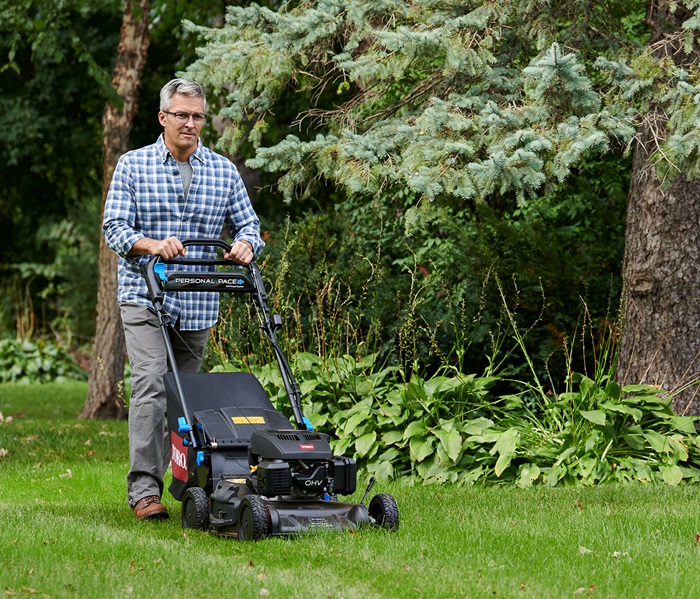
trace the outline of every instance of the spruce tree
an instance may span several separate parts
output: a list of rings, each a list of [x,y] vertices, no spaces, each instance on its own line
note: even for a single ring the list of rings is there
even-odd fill
[[[189,27],[204,39],[201,56],[186,73],[226,96],[221,114],[232,120],[219,145],[233,154],[246,139],[256,148],[250,166],[279,174],[278,185],[287,201],[312,193],[317,184],[330,182],[350,194],[378,195],[381,190],[405,187],[418,198],[403,216],[408,232],[430,218],[437,201],[487,203],[503,195],[513,195],[521,205],[554,195],[571,172],[593,156],[612,151],[634,153],[624,272],[623,336],[618,374],[619,381],[657,383],[674,392],[696,377],[694,362],[700,348],[695,332],[700,323],[696,267],[700,236],[697,230],[698,209],[683,200],[696,196],[694,179],[700,170],[696,37],[700,22],[700,2],[657,1],[563,2],[449,0],[418,2],[384,0],[377,2],[324,0],[285,4],[278,11],[256,5],[229,8],[223,29]],[[295,122],[304,134],[291,133],[271,144],[264,141],[277,101],[291,90],[306,94],[310,100]],[[700,413],[687,394],[676,395],[676,408]],[[682,238],[664,238],[664,233],[685,221],[696,225],[682,228]],[[636,216],[649,213],[656,218],[637,223]],[[664,253],[670,242],[675,253]],[[679,261],[688,268],[672,268]]]

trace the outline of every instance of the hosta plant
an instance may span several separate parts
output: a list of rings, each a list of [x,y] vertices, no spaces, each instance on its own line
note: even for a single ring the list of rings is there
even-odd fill
[[[573,374],[564,393],[546,395],[540,387],[521,383],[522,393],[495,396],[491,390],[498,377],[465,375],[454,372],[424,379],[415,373],[406,381],[397,367],[378,367],[371,355],[358,362],[348,355],[325,361],[311,353],[298,353],[291,362],[302,392],[304,411],[316,429],[330,433],[334,452],[355,457],[362,469],[382,480],[401,475],[424,481],[475,484],[506,483],[526,487],[537,483],[549,485],[593,485],[608,481],[680,484],[683,480],[700,482],[700,438],[695,430],[695,417],[677,416],[670,408],[670,397],[664,397],[657,388],[641,385],[619,387],[608,373],[590,377]],[[289,405],[275,364],[253,369],[279,409],[286,411]]]

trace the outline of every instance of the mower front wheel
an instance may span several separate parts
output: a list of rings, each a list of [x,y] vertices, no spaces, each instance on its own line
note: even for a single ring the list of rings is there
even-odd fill
[[[269,526],[267,509],[261,497],[257,495],[247,495],[242,501],[239,509],[238,528],[238,540],[257,540],[269,534],[270,526]]]
[[[194,528],[203,530],[208,527],[210,518],[209,501],[206,491],[199,487],[189,487],[185,493],[182,502],[182,522],[183,528]]]
[[[390,530],[397,530],[399,527],[399,513],[398,506],[394,498],[388,494],[381,493],[374,496],[369,504],[368,510],[371,522],[377,526]]]

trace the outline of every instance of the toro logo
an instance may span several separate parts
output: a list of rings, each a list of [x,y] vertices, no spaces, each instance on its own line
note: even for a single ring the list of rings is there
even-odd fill
[[[315,448],[313,444],[309,443],[302,443],[298,445],[301,450],[314,450]]]
[[[174,478],[185,482],[188,480],[187,451],[182,441],[184,441],[173,431],[171,431],[171,460],[172,474]]]

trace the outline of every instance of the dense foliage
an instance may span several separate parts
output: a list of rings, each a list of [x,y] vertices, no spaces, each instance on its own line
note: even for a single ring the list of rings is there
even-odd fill
[[[379,367],[371,354],[359,362],[348,355],[325,360],[312,353],[300,353],[292,360],[304,399],[304,411],[316,429],[329,433],[335,453],[353,456],[365,470],[381,479],[402,476],[421,481],[472,484],[508,483],[523,487],[539,483],[549,485],[592,485],[607,482],[664,482],[673,486],[685,481],[700,482],[700,438],[695,428],[695,418],[676,416],[669,406],[670,399],[660,396],[657,388],[641,385],[621,388],[610,379],[609,363],[603,362],[591,377],[573,373],[561,393],[545,393],[540,385],[513,381],[516,392],[504,396],[493,393],[499,378],[494,372],[484,376],[466,375],[450,370],[426,380],[414,372],[407,381],[398,367]],[[252,368],[280,409],[289,413],[289,402],[276,364]]]
[[[79,367],[71,355],[64,348],[49,341],[41,339],[36,342],[18,339],[1,339],[0,344],[0,383],[8,382],[24,384],[36,383],[63,382],[70,380],[85,380],[86,372]]]
[[[68,320],[73,333],[86,336],[93,330],[96,262],[93,257],[99,233],[101,115],[106,99],[114,99],[115,94],[110,85],[111,65],[119,35],[120,2],[116,0],[89,2],[72,0],[59,3],[21,1],[4,6],[0,11],[0,124],[4,132],[3,157],[0,166],[3,189],[0,199],[0,235],[4,242],[0,251],[0,272],[2,276],[0,308],[0,336],[15,332],[23,336],[46,332],[52,324],[63,333],[66,327],[52,321],[57,317]],[[79,262],[66,261],[67,255],[79,249],[82,256]]]
[[[281,195],[293,211],[290,223],[263,219],[270,227],[268,273],[283,296],[283,313],[295,319],[294,336],[302,334],[298,349],[314,348],[323,355],[327,340],[304,337],[304,331],[321,331],[329,316],[351,324],[355,337],[339,351],[356,354],[358,340],[381,357],[406,366],[417,360],[437,368],[447,356],[481,367],[502,307],[498,286],[505,288],[508,307],[518,307],[523,328],[537,328],[527,341],[541,364],[562,369],[557,352],[575,332],[584,305],[601,327],[616,319],[622,258],[624,212],[631,164],[624,151],[634,132],[634,109],[630,102],[606,102],[604,93],[624,78],[616,65],[642,50],[644,6],[641,2],[602,3],[587,13],[587,3],[442,2],[417,4],[395,0],[378,3],[324,1],[288,4],[277,10],[257,5],[229,8],[224,28],[188,27],[207,42],[187,72],[225,97],[219,114],[231,120],[219,148],[251,153],[250,165],[278,178],[269,192]],[[278,117],[300,107],[286,124]]]
[[[575,337],[585,306],[598,329],[605,330],[615,319],[620,288],[626,182],[610,160],[589,164],[567,182],[563,202],[544,200],[521,207],[481,205],[458,212],[448,204],[426,225],[407,238],[396,214],[405,209],[413,196],[398,193],[389,199],[350,198],[326,208],[318,208],[267,232],[268,244],[259,264],[270,288],[273,309],[284,316],[287,326],[285,338],[291,351],[312,351],[324,357],[340,354],[361,356],[377,352],[380,363],[388,362],[410,369],[416,361],[434,371],[447,362],[476,373],[487,367],[492,337],[498,329],[504,304],[499,287],[506,290],[507,306],[517,311],[523,329],[534,327],[527,338],[528,350],[541,367],[563,372],[566,345]],[[237,307],[237,299],[223,298],[223,318],[216,333],[219,346],[226,346],[229,359],[258,350],[244,346],[255,328],[255,319]],[[513,375],[523,371],[524,362],[514,355],[503,368]],[[578,367],[584,357],[578,353],[573,359]]]

